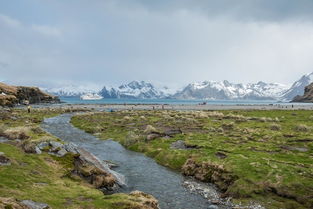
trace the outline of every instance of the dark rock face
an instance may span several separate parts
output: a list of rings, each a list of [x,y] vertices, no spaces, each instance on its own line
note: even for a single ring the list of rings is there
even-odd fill
[[[35,87],[16,86],[12,86],[2,83],[0,83],[0,106],[13,106],[19,103],[21,104],[26,103],[32,104],[39,103],[56,103],[60,102],[59,98],[55,96],[46,93],[40,90],[39,88]]]
[[[304,95],[302,96],[299,95],[295,97],[292,101],[293,102],[304,102],[309,103],[313,102],[313,83],[309,84],[311,85],[306,86],[304,91]]]
[[[19,86],[21,87],[17,87],[17,97],[19,101],[19,103],[21,103],[26,100],[28,100],[30,104],[41,103],[50,103],[59,102],[59,99],[56,97],[48,94],[40,90],[39,88],[35,87],[27,87]]]

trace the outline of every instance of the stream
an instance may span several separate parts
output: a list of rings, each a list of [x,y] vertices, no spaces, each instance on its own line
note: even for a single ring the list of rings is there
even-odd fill
[[[117,142],[110,140],[100,140],[96,137],[72,126],[70,120],[73,115],[71,114],[64,114],[56,117],[45,119],[41,127],[48,132],[66,142],[70,142],[74,143],[78,146],[85,149],[95,155],[101,160],[107,160],[115,163],[119,166],[113,170],[125,176],[127,186],[123,187],[119,192],[130,192],[135,190],[139,190],[152,195],[157,198],[161,209],[197,209],[222,208],[210,204],[210,202],[199,194],[191,193],[181,184],[187,179],[180,174],[158,164],[152,159],[140,153],[127,150]]]

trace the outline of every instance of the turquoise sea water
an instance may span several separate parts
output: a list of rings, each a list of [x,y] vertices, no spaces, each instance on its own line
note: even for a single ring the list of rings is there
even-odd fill
[[[90,100],[82,100],[78,97],[60,97],[61,101],[70,104],[183,104],[188,105],[193,104],[197,104],[205,102],[208,104],[225,105],[259,105],[281,104],[282,105],[291,105],[291,103],[287,103],[270,100],[238,100],[240,101],[232,100],[188,100],[166,99],[112,99]],[[303,105],[303,103],[300,104]],[[295,104],[297,103],[292,103]]]

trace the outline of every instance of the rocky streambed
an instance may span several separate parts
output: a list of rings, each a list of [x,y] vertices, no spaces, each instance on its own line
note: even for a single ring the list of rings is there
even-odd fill
[[[66,142],[70,142],[75,143],[78,147],[82,148],[96,156],[99,160],[112,162],[118,165],[118,167],[114,168],[114,172],[124,176],[125,180],[125,184],[117,190],[120,192],[130,192],[135,190],[139,190],[152,195],[159,200],[160,208],[165,209],[175,208],[176,209],[195,209],[218,208],[228,208],[225,206],[215,205],[219,199],[219,195],[214,186],[206,185],[208,184],[197,183],[190,179],[187,179],[180,174],[159,165],[153,160],[147,157],[142,154],[127,150],[117,142],[110,140],[100,140],[94,136],[87,133],[72,126],[70,122],[72,114],[65,114],[56,117],[45,119],[42,126],[45,130]],[[194,185],[198,185],[196,190]]]

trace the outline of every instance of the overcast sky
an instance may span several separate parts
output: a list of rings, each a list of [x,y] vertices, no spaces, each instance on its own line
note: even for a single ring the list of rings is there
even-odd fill
[[[260,80],[267,82],[291,83],[303,75],[313,71],[313,0],[162,0],[11,0],[7,1],[3,0],[0,4],[0,80],[15,84],[49,86],[64,85],[72,83],[101,85],[108,84],[117,84],[133,80],[142,80],[170,86],[179,86],[190,82],[208,80],[228,80],[232,82],[256,82]]]

